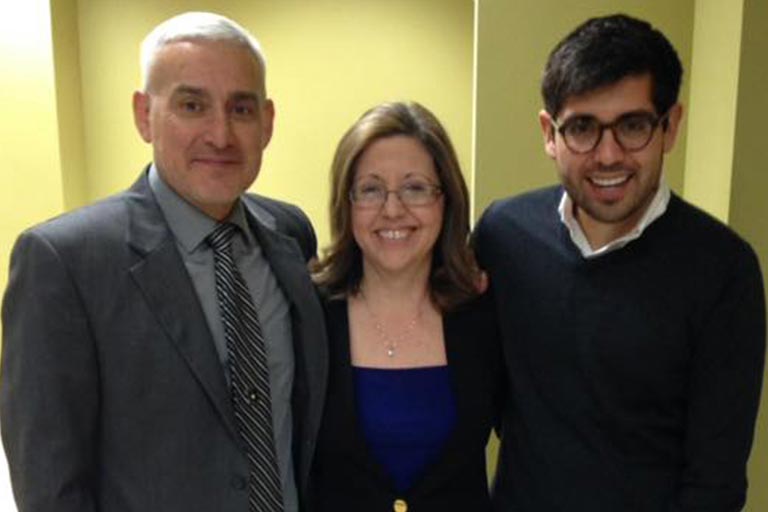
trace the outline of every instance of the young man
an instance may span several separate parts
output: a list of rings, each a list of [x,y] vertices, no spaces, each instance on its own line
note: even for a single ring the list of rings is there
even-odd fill
[[[297,207],[245,193],[259,172],[262,153],[271,138],[274,109],[266,94],[264,60],[256,40],[233,21],[210,13],[185,13],[160,24],[141,45],[145,87],[133,97],[135,121],[142,138],[153,146],[154,161],[128,191],[35,227],[22,234],[14,248],[9,283],[3,306],[4,339],[0,399],[3,438],[19,512],[82,512],[297,511],[304,497],[325,391],[327,359],[322,311],[304,266],[317,247],[311,224]]]
[[[712,511],[740,511],[746,495],[746,463],[750,450],[760,390],[765,346],[765,308],[761,275],[754,251],[730,229],[670,192],[662,177],[663,157],[674,145],[683,111],[678,99],[682,70],[675,51],[665,36],[645,22],[621,15],[590,19],[565,38],[549,56],[542,87],[545,106],[539,117],[547,154],[554,160],[563,184],[493,204],[477,226],[475,243],[497,300],[509,375],[509,401],[504,415],[495,499],[498,510],[519,512]]]

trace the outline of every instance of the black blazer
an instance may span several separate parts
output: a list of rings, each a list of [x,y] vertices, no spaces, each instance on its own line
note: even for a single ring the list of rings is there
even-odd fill
[[[8,287],[3,304],[2,385],[0,389],[0,418],[14,492],[20,512],[180,512],[201,511],[242,512],[247,510],[247,462],[236,429],[229,391],[206,320],[174,239],[153,196],[145,174],[127,191],[35,227],[20,235],[13,252]],[[316,252],[313,229],[298,208],[252,195],[245,199],[252,228],[290,305],[295,359],[295,375],[292,405],[294,424],[294,468],[300,495],[306,498],[307,481],[325,394],[327,353],[322,309],[305,268],[305,260]]]
[[[328,392],[311,479],[313,504],[319,512],[393,512],[395,499],[405,500],[409,512],[484,511],[491,509],[487,485],[485,450],[489,434],[496,421],[500,408],[502,381],[502,359],[493,308],[489,297],[483,297],[455,312],[444,316],[443,322],[447,356],[457,408],[457,425],[438,459],[432,463],[409,491],[402,495],[395,492],[391,478],[372,456],[357,420],[356,402],[350,358],[347,302],[342,299],[325,303],[330,349]]]

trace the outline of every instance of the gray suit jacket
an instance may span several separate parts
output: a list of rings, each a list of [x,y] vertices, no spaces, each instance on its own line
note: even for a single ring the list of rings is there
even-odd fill
[[[247,511],[247,464],[236,430],[227,386],[202,309],[173,238],[150,189],[145,173],[128,191],[39,225],[21,234],[13,250],[9,282],[3,305],[2,385],[0,389],[0,420],[14,491],[20,512],[138,512]],[[294,463],[300,498],[305,502],[307,482],[325,394],[327,369],[327,349],[321,308],[304,266],[317,247],[310,223],[297,207],[250,194],[245,200],[253,214],[249,221],[291,306],[296,371],[293,391]]]

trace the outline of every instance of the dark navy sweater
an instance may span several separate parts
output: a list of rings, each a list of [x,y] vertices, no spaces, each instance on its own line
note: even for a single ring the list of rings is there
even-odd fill
[[[488,270],[502,330],[511,397],[506,407],[495,496],[498,509],[508,512],[740,511],[746,492],[745,464],[750,450],[760,390],[765,347],[765,305],[759,265],[752,249],[725,225],[673,195],[665,214],[648,227],[641,237],[621,249],[593,259],[584,259],[558,217],[557,206],[563,189],[553,187],[492,204],[479,222],[474,238],[481,265]]]

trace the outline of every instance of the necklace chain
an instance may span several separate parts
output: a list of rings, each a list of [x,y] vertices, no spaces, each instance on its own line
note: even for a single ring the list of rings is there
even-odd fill
[[[417,324],[423,313],[423,301],[420,301],[416,314],[414,316],[400,333],[394,335],[388,334],[379,318],[372,310],[365,295],[361,289],[360,295],[366,311],[372,320],[377,334],[383,343],[388,357],[392,358],[396,355],[396,351],[399,344],[411,335],[415,329]]]

